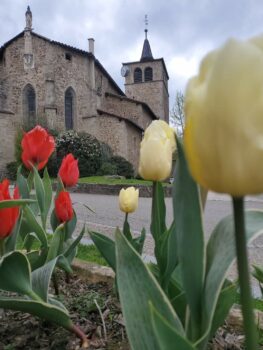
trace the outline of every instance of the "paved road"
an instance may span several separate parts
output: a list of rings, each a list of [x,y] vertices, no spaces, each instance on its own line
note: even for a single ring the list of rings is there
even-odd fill
[[[118,208],[118,196],[82,194],[72,194],[80,223],[81,224],[85,221],[90,229],[99,231],[112,236],[117,226],[122,227],[124,215]],[[220,219],[231,213],[231,201],[229,196],[209,193],[204,216],[204,225],[206,238],[208,238],[211,232]],[[129,220],[131,228],[134,233],[138,233],[144,226],[148,234],[144,253],[148,256],[153,255],[153,243],[149,232],[150,222],[151,200],[148,198],[140,198],[138,210],[130,216]],[[263,266],[263,236],[255,240],[250,246],[249,253],[250,251],[251,262]],[[263,196],[251,197],[246,198],[245,205],[247,209],[263,209]],[[166,198],[167,218],[167,224],[172,223],[172,198]],[[88,205],[95,213],[91,212],[82,205],[82,203]],[[230,275],[235,276],[235,266],[230,272]]]

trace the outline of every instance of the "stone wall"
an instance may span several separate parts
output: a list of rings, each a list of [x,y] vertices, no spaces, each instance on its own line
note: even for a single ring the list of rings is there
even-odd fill
[[[131,120],[137,124],[143,129],[146,129],[148,125],[152,122],[153,118],[148,111],[146,111],[142,104],[131,100],[124,97],[120,96],[107,95],[104,101],[103,109],[107,111],[124,117]]]
[[[25,116],[23,100],[24,90],[29,83],[32,86],[36,94],[36,109],[37,123],[61,131],[65,130],[65,92],[70,86],[74,91],[74,129],[78,131],[85,131],[97,136],[96,130],[100,129],[98,125],[93,125],[93,129],[87,128],[83,118],[97,115],[97,108],[100,108],[105,98],[105,92],[119,93],[108,79],[95,63],[94,57],[84,53],[83,54],[76,52],[71,47],[65,48],[55,44],[46,39],[31,34],[33,58],[33,63],[32,68],[25,68],[24,62],[25,44],[25,40],[23,36],[19,37],[8,45],[0,62],[0,110],[12,111],[12,127],[7,121],[6,114],[1,113],[0,127],[0,136],[3,140],[6,134],[15,133],[15,129],[25,124]],[[13,160],[13,152],[6,149],[8,147],[3,142],[2,147],[5,158],[0,160],[0,170],[5,163]],[[93,77],[90,73],[92,65],[94,69]]]
[[[0,153],[0,180],[4,175],[5,177],[6,169],[6,164],[12,160],[14,159],[14,144],[17,127],[17,126],[14,119],[14,114],[11,112],[0,110],[0,134],[1,138]]]

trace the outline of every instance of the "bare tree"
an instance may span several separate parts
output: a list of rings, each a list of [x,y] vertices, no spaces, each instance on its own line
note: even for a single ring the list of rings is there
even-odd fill
[[[170,112],[170,123],[175,126],[178,136],[182,137],[183,135],[185,124],[184,105],[185,99],[184,95],[181,91],[177,91],[174,105],[171,111]]]

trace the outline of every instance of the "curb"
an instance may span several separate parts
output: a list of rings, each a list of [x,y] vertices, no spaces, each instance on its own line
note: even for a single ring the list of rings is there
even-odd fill
[[[110,185],[94,184],[88,184],[80,183],[75,186],[69,189],[70,192],[77,193],[97,194],[110,195],[119,195],[120,190],[123,188],[127,188],[133,185],[124,185],[114,184]],[[148,198],[152,196],[152,188],[151,186],[139,185],[134,185],[134,187],[138,188],[140,193],[140,197],[143,197]],[[172,197],[172,187],[170,186],[167,186],[163,187],[165,197]],[[53,190],[56,190],[57,185],[53,183]]]

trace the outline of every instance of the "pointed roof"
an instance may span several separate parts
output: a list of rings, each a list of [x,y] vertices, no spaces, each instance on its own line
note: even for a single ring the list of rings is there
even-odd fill
[[[150,44],[147,38],[147,31],[149,30],[145,29],[145,39],[144,41],[142,53],[140,61],[142,62],[146,61],[153,60],[153,56],[151,50]]]

